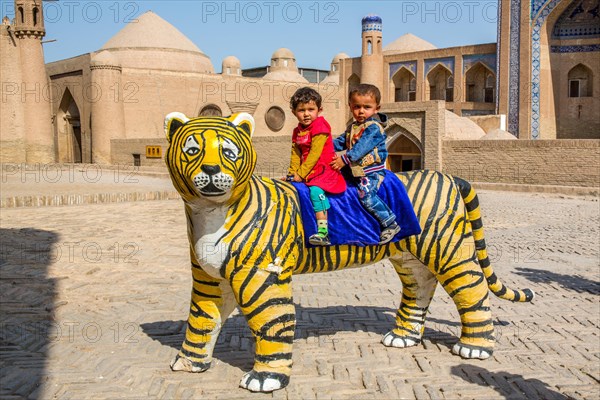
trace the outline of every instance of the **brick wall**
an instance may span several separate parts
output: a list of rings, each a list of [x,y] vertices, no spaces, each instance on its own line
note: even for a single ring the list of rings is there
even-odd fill
[[[443,141],[443,171],[474,182],[512,183],[517,184],[577,186],[598,188],[600,184],[600,140],[511,140],[507,141]]]

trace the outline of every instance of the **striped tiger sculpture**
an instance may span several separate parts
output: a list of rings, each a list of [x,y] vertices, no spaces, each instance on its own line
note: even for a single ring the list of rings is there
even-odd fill
[[[488,296],[489,290],[501,298],[513,301],[531,301],[534,294],[529,289],[513,290],[503,285],[492,270],[487,254],[477,195],[466,181],[433,171],[413,171],[397,175],[405,185],[422,227],[422,233],[391,244],[362,247],[348,245],[306,248],[298,196],[293,186],[287,182],[253,175],[257,157],[250,140],[255,125],[252,116],[243,112],[227,117],[203,117],[191,119],[180,113],[170,113],[165,120],[165,129],[169,144],[165,159],[173,184],[183,199],[187,221],[193,279],[190,308],[184,342],[170,367],[176,371],[201,372],[209,368],[214,347],[224,321],[237,306],[245,316],[255,340],[255,366],[242,377],[240,386],[254,392],[272,392],[288,385],[292,366],[292,349],[296,316],[292,295],[292,274],[333,271],[390,260],[402,283],[403,290],[394,328],[381,339],[385,346],[403,348],[419,344],[423,334],[426,314],[438,281],[452,298],[460,314],[462,330],[460,339],[451,351],[463,358],[489,358],[494,348],[494,331]],[[409,252],[424,264],[417,267],[402,264],[402,252]]]

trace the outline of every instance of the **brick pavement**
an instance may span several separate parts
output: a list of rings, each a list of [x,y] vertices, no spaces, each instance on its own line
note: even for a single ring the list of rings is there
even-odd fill
[[[0,289],[1,302],[0,331],[1,398],[32,398],[50,399],[158,398],[393,399],[593,399],[600,397],[599,207],[598,198],[483,191],[480,196],[490,253],[496,272],[507,285],[532,288],[538,294],[533,304],[516,304],[490,297],[499,342],[492,358],[485,361],[464,360],[449,353],[460,331],[459,318],[450,298],[439,288],[430,311],[423,345],[407,349],[384,348],[379,339],[392,326],[401,286],[392,266],[385,262],[362,269],[294,277],[294,293],[298,319],[291,384],[286,389],[270,394],[251,394],[237,387],[242,374],[252,367],[253,343],[243,317],[236,313],[228,320],[219,339],[212,368],[203,374],[171,372],[168,365],[183,339],[191,285],[183,208],[178,200],[31,208],[1,208]]]

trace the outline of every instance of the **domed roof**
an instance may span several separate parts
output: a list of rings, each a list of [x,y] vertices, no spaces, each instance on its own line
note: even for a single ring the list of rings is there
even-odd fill
[[[228,56],[224,58],[222,64],[225,68],[227,66],[232,67],[239,67],[241,66],[241,62],[240,61],[237,57],[233,56]]]
[[[368,14],[362,18],[362,22],[363,24],[367,23],[382,23],[382,19],[380,16],[373,14]]]
[[[118,59],[115,55],[108,51],[103,50],[99,52],[94,54],[93,54],[90,61],[91,65],[102,65],[119,66],[121,65]]]
[[[437,47],[430,43],[412,34],[408,33],[400,37],[391,43],[385,46],[382,50],[386,53],[405,53],[428,50],[437,49]]]
[[[515,136],[508,132],[504,130],[500,129],[494,129],[489,132],[484,136],[480,139],[483,140],[518,140]]]
[[[461,117],[450,111],[445,110],[445,135],[441,138],[448,140],[476,140],[480,139],[485,135],[485,131],[478,125],[467,117]]]
[[[221,73],[224,75],[232,75],[241,76],[241,62],[237,57],[233,56],[228,56],[223,59]]]
[[[137,18],[137,21],[128,24],[104,44],[100,50],[105,50],[114,53],[118,52],[121,63],[124,67],[144,68],[197,72],[204,73],[213,73],[214,71],[210,58],[203,53],[193,42],[172,25],[150,10]]]
[[[104,44],[101,49],[134,48],[159,48],[188,51],[193,52],[202,52],[193,42],[172,25],[153,12],[148,11],[137,18],[137,22],[132,22],[128,24],[121,30]]]
[[[271,58],[273,59],[284,58],[290,58],[294,59],[295,57],[292,51],[286,48],[280,48],[274,52]]]
[[[338,63],[341,59],[345,59],[350,57],[345,53],[341,52],[334,56],[333,60],[332,58],[332,63]]]

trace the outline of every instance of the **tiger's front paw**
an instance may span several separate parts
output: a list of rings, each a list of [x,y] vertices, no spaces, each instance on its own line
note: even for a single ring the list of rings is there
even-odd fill
[[[195,362],[179,354],[175,356],[175,357],[170,364],[171,369],[174,371],[182,371],[196,373],[203,372],[210,368],[210,362],[204,363],[199,362]]]
[[[486,359],[490,357],[493,353],[493,349],[487,349],[479,347],[471,346],[459,342],[454,345],[452,349],[452,353],[460,356],[466,359]]]
[[[264,392],[266,393],[281,389],[287,386],[289,382],[289,376],[283,374],[271,372],[257,372],[252,370],[243,376],[239,386],[253,392]]]
[[[420,344],[421,340],[417,338],[402,336],[398,335],[392,331],[390,331],[383,337],[382,342],[385,346],[390,347],[403,348],[415,346]]]

